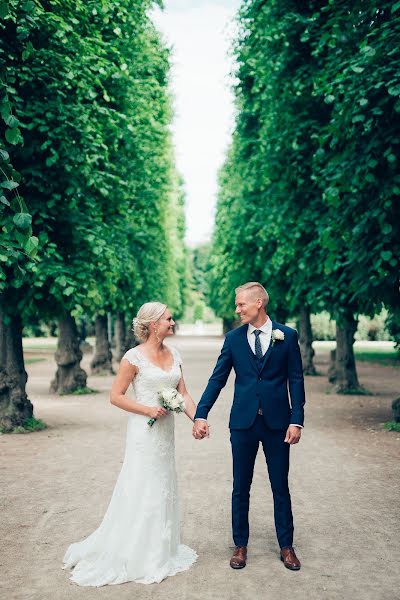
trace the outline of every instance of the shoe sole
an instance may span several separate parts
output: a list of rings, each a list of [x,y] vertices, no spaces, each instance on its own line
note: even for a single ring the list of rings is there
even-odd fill
[[[280,556],[280,560],[283,562],[285,567],[290,570],[295,571],[296,571],[300,570],[301,566],[295,567],[297,566],[289,566],[285,564],[282,556]]]
[[[242,565],[234,565],[230,564],[231,568],[236,570],[245,568],[246,564]]]

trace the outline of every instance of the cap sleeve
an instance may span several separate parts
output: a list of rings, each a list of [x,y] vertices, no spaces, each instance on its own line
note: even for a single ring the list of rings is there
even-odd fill
[[[182,364],[182,360],[181,356],[179,352],[176,348],[171,346],[171,349],[173,353],[174,357],[176,361],[179,365],[180,367]]]
[[[138,353],[135,348],[131,348],[126,352],[122,358],[127,360],[134,366],[135,366],[139,367],[140,359],[138,356]]]

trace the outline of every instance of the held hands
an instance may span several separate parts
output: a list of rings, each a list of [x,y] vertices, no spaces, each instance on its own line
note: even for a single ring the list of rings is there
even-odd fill
[[[302,431],[300,427],[294,425],[290,425],[287,430],[286,435],[284,442],[285,442],[291,445],[296,444],[299,442],[301,435],[301,431]]]
[[[150,407],[148,412],[148,416],[152,419],[158,419],[166,415],[167,414],[167,410],[165,408],[161,407]]]
[[[192,433],[194,438],[199,440],[204,438],[205,437],[209,437],[209,427],[208,423],[204,420],[196,420],[194,423]]]

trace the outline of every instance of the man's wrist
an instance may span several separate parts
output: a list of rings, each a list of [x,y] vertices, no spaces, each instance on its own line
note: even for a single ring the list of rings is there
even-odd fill
[[[301,429],[305,428],[304,427],[303,425],[295,424],[296,423],[292,423],[288,426],[292,426],[299,427]]]

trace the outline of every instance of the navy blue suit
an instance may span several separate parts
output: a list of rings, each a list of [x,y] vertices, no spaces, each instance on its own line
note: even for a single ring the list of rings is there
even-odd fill
[[[279,329],[284,333],[284,340],[272,341],[262,359],[257,359],[249,345],[247,337],[248,325],[244,325],[228,333],[216,365],[198,405],[195,417],[206,419],[221,390],[225,385],[232,368],[236,375],[233,401],[229,421],[233,461],[232,525],[235,546],[247,546],[249,532],[248,518],[250,490],[256,456],[260,441],[263,445],[274,501],[274,514],[278,542],[281,548],[291,546],[293,541],[293,521],[288,483],[289,459],[289,444],[283,442],[289,424],[303,425],[305,396],[302,365],[297,333],[294,329],[272,321],[272,330]],[[262,408],[262,415],[257,413]]]

